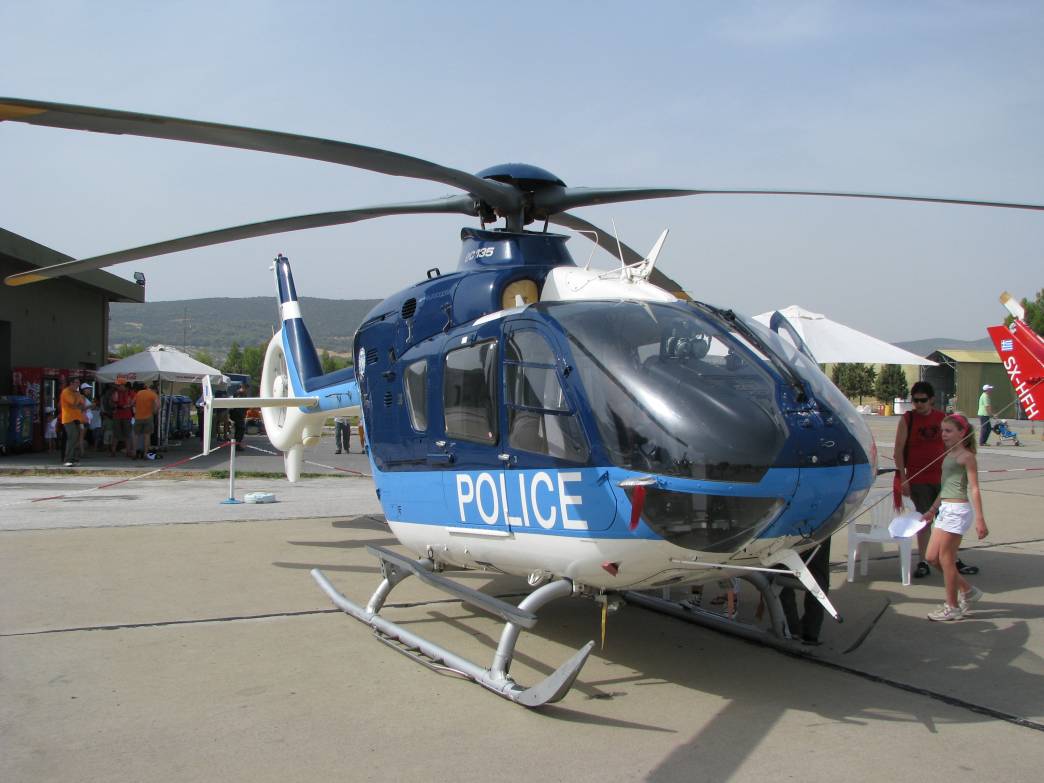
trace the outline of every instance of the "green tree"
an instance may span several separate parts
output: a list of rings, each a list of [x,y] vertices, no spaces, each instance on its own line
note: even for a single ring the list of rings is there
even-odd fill
[[[220,369],[224,373],[243,373],[243,353],[238,343],[234,341],[225,360]]]
[[[115,354],[117,358],[122,359],[142,352],[145,350],[145,346],[138,344],[124,344],[117,347]]]
[[[193,358],[210,367],[216,367],[216,360],[207,350],[199,350],[193,354]]]
[[[338,361],[336,357],[332,357],[325,348],[320,358],[321,366],[324,373],[330,373],[342,368],[344,365]]]
[[[193,358],[209,367],[216,368],[216,360],[210,352],[204,349],[200,349],[192,354]],[[199,398],[202,392],[202,386],[199,384],[192,384],[184,393],[187,397],[194,402]]]
[[[254,385],[259,384],[265,355],[267,348],[267,344],[263,343],[257,346],[248,346],[242,350],[242,360],[243,372],[249,375]]]
[[[875,397],[882,402],[890,403],[896,398],[906,399],[909,389],[905,374],[899,365],[885,364],[882,368],[876,379],[873,392]]]
[[[862,363],[841,363],[834,366],[832,373],[832,381],[848,398],[857,397],[860,405],[864,395],[873,394],[876,377],[876,372],[873,367]]]

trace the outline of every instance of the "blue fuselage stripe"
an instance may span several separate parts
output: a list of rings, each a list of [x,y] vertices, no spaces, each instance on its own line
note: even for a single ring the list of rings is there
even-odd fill
[[[661,539],[644,521],[633,532],[628,529],[631,509],[626,493],[617,485],[619,481],[637,474],[615,468],[463,471],[453,470],[381,472],[375,468],[374,474],[387,521],[424,525],[497,529],[558,536],[611,539],[626,538]],[[724,496],[781,498],[785,503],[781,512],[762,534],[762,538],[802,534],[819,526],[833,514],[853,487],[851,466],[806,468],[776,468],[768,471],[761,482],[749,484],[661,478],[661,486],[666,489]],[[858,483],[869,485],[865,476],[858,476]]]

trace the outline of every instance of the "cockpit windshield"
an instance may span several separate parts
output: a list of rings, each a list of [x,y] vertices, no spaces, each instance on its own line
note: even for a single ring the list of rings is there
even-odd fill
[[[869,427],[844,395],[820,370],[817,364],[797,348],[789,338],[772,331],[760,323],[749,318],[741,317],[744,324],[763,341],[768,347],[786,360],[810,387],[816,400],[842,421],[861,447],[867,460],[872,463],[872,469],[876,472],[876,448]]]
[[[774,377],[765,369],[766,357],[723,320],[715,320],[681,304],[625,301],[550,302],[538,306],[560,324],[569,342],[578,373],[604,445],[613,463],[624,468],[689,478],[737,481],[758,481],[775,460],[788,434],[778,405]]]

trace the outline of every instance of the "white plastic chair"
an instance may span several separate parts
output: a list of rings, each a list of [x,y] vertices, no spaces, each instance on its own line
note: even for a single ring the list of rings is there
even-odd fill
[[[920,521],[920,515],[904,505],[904,511],[897,516],[893,509],[890,496],[878,502],[867,511],[856,517],[848,526],[848,548],[847,581],[854,582],[855,565],[860,545],[866,543],[896,544],[899,548],[899,556],[902,584],[909,587],[911,580],[912,547],[916,532],[924,525]],[[868,557],[864,546],[860,564],[860,574],[865,577],[868,572]]]

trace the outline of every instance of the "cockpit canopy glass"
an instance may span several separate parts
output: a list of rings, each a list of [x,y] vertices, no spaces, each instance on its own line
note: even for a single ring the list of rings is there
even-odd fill
[[[716,320],[682,304],[621,301],[550,302],[539,306],[564,330],[589,405],[604,447],[615,465],[634,470],[691,478],[730,481],[758,481],[775,461],[788,433],[777,400],[776,383],[765,367],[765,358],[731,330],[724,319]]]
[[[773,351],[784,358],[810,387],[815,398],[820,406],[825,408],[843,422],[864,452],[864,458],[871,464],[871,468],[876,474],[877,466],[877,451],[871,431],[863,418],[839,389],[826,377],[817,364],[798,349],[788,337],[772,331],[760,323],[750,318],[742,317],[744,324],[764,342]]]

